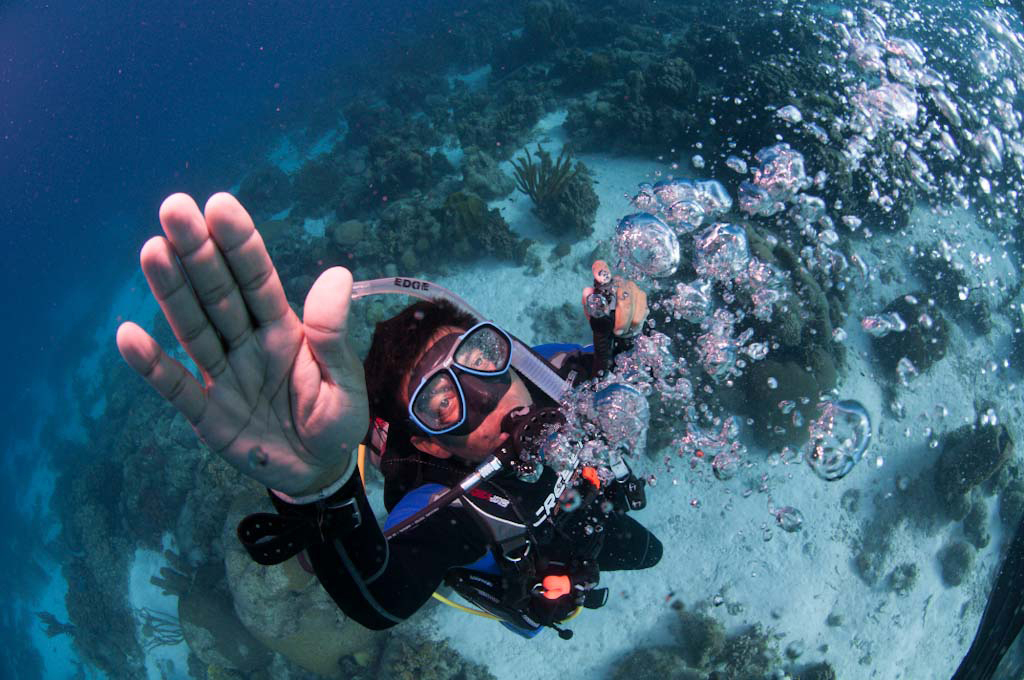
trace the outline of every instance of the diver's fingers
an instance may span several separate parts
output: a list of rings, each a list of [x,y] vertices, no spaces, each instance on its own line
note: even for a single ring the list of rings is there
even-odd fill
[[[310,348],[317,362],[333,383],[345,386],[359,386],[363,379],[361,363],[347,343],[348,318],[353,280],[351,273],[343,267],[333,267],[323,272],[311,288],[305,301],[303,325]]]
[[[589,320],[590,316],[587,302],[591,295],[593,295],[594,291],[593,287],[588,286],[583,289],[582,298],[582,306],[585,317]]]
[[[257,231],[250,216],[233,195],[222,192],[214,195],[207,201],[204,212],[210,233],[231,270],[252,317],[258,326],[265,326],[277,322],[291,313],[282,285],[261,237]]]
[[[141,268],[154,295],[178,340],[203,372],[211,378],[217,378],[227,369],[228,365],[221,340],[211,325],[183,272],[171,244],[163,237],[152,237],[145,243],[140,254]]]
[[[119,325],[116,336],[117,346],[124,360],[162,396],[179,410],[191,424],[196,424],[201,417],[206,405],[206,395],[198,381],[177,361],[171,358],[145,330],[130,321]]]
[[[617,297],[614,334],[618,336],[629,336],[637,333],[646,318],[648,311],[646,294],[632,281],[624,282],[620,281],[617,286]]]
[[[649,312],[646,293],[635,284],[631,282],[634,292],[633,315],[630,330],[630,334],[635,334],[640,332]]]
[[[196,203],[189,195],[179,193],[166,198],[160,208],[160,221],[167,236],[173,246],[204,312],[220,335],[229,349],[237,347],[253,335],[248,312],[240,293],[238,284],[216,244],[212,239],[205,220]]]

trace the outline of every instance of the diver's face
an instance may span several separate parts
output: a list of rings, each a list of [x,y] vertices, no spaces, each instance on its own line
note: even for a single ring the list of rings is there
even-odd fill
[[[532,400],[525,384],[515,370],[510,368],[509,373],[511,384],[494,409],[486,416],[478,427],[467,435],[457,436],[447,434],[414,436],[411,438],[412,444],[422,451],[439,458],[447,458],[453,456],[472,462],[481,462],[509,436],[501,431],[501,424],[506,415],[515,409],[532,404]],[[436,342],[452,333],[462,333],[465,329],[453,327],[442,327],[434,334],[429,344],[413,363],[414,367],[426,355]],[[407,406],[411,393],[410,376],[406,374],[401,387],[404,402]]]

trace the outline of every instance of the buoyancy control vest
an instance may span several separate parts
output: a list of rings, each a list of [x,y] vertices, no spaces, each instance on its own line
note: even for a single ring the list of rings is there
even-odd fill
[[[481,529],[489,543],[489,552],[475,563],[449,569],[445,582],[469,602],[491,613],[516,632],[531,638],[545,626],[555,627],[580,607],[598,608],[607,600],[607,589],[598,588],[599,574],[596,559],[603,545],[603,532],[594,528],[602,525],[602,513],[625,511],[610,499],[614,496],[584,480],[579,505],[570,512],[558,503],[560,498],[581,473],[579,464],[558,472],[546,467],[537,481],[525,482],[512,475],[502,475],[482,483],[452,505],[465,511]],[[389,451],[382,457],[380,466],[385,478],[385,504],[390,513],[386,527],[404,519],[426,505],[431,499],[458,484],[473,468],[452,459],[438,459],[416,451]],[[563,636],[571,632],[558,629]]]

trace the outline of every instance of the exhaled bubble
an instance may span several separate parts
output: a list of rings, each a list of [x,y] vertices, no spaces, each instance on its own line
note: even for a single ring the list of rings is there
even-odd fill
[[[706,213],[702,205],[695,200],[678,200],[663,211],[666,221],[676,228],[677,232],[681,234],[689,233],[700,227],[704,220]]]
[[[666,310],[672,314],[674,318],[685,320],[692,323],[699,323],[711,313],[713,303],[711,297],[711,283],[698,279],[688,284],[680,283],[676,285],[674,295],[663,302]]]
[[[790,123],[800,123],[803,119],[803,115],[797,107],[792,105],[788,105],[778,109],[776,112],[776,116],[781,119]]]
[[[892,332],[902,332],[906,330],[907,325],[897,312],[890,312],[877,315],[871,315],[864,317],[861,321],[861,326],[864,331],[875,337],[884,337]]]
[[[842,217],[842,220],[846,226],[852,230],[856,230],[862,223],[862,221],[859,217],[852,215],[847,215]]]
[[[909,358],[904,356],[897,362],[897,373],[900,384],[904,386],[908,386],[911,380],[918,376],[918,371]]]
[[[653,190],[653,186],[649,183],[641,183],[638,189],[638,193],[630,200],[637,210],[645,212],[655,211],[658,207],[658,201]]]
[[[703,207],[708,216],[715,217],[730,210],[733,204],[731,197],[723,184],[717,180],[696,180],[694,184],[697,199]]]
[[[740,460],[738,456],[730,452],[722,452],[715,456],[712,461],[712,469],[716,478],[723,481],[733,478],[739,469]]]
[[[944,90],[940,89],[933,89],[930,93],[933,102],[945,118],[956,128],[960,128],[962,124],[962,119],[957,107],[956,103],[951,100]]]
[[[883,128],[889,125],[906,126],[913,124],[917,118],[918,110],[915,92],[902,83],[888,82],[854,96],[853,103],[860,113],[867,118],[869,126],[876,128]]]
[[[729,155],[725,161],[725,165],[734,171],[740,174],[746,174],[748,171],[747,163],[742,159],[734,155]]]
[[[633,454],[642,454],[646,446],[647,433],[649,421],[649,408],[647,400],[637,389],[622,383],[614,383],[599,390],[594,396],[594,410],[607,444],[614,449],[620,449]]]
[[[674,275],[680,260],[680,250],[678,240],[673,230],[661,220],[648,213],[636,213],[622,218],[616,227],[615,245],[618,256],[624,264],[649,277],[657,278]]]
[[[695,237],[695,269],[702,278],[728,281],[745,271],[750,260],[749,246],[745,230],[741,226],[727,223],[718,223],[706,229]]]
[[[797,192],[810,186],[811,181],[806,175],[803,154],[794,150],[786,143],[780,143],[770,147],[761,149],[754,156],[760,166],[754,170],[754,184],[766,190],[773,199],[779,201],[787,201],[793,198]]]
[[[789,506],[776,509],[773,513],[779,526],[785,531],[791,533],[797,532],[802,528],[803,520],[802,513],[796,508]]]
[[[809,432],[810,438],[804,449],[804,457],[814,472],[820,477],[828,481],[834,481],[846,476],[861,459],[869,446],[872,432],[870,418],[865,408],[860,402],[852,400],[828,401],[819,404],[820,416],[809,424]]]
[[[751,215],[771,216],[781,211],[784,207],[783,203],[772,198],[767,190],[748,181],[743,181],[738,189],[740,209]]]
[[[651,188],[652,193],[662,208],[669,206],[679,201],[686,200],[696,200],[696,191],[692,182],[685,179],[675,178],[657,182]]]

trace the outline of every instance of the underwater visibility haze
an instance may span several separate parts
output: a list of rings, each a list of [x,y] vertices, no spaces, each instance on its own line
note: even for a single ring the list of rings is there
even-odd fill
[[[1007,679],[1024,677],[1024,400],[1024,8],[1011,2],[533,0],[432,2],[93,4],[10,2],[0,7],[0,189],[5,255],[3,490],[8,527],[0,585],[9,595],[0,623],[2,678],[486,678]],[[432,305],[388,323],[416,298],[441,298],[475,311],[416,339]],[[235,392],[255,404],[230,435]]]

